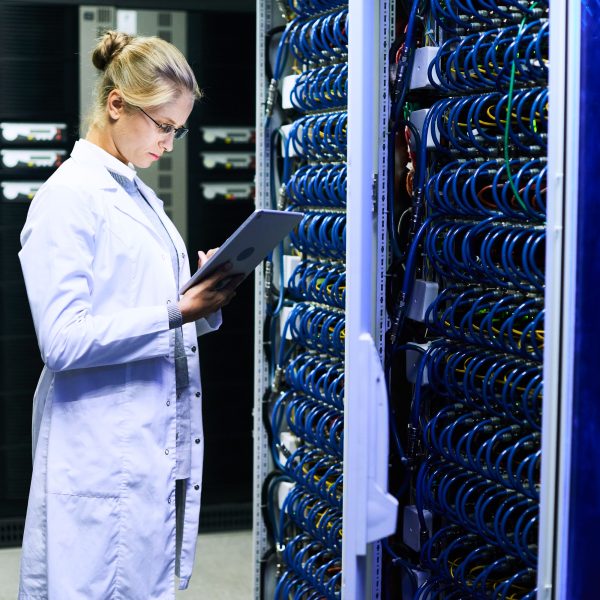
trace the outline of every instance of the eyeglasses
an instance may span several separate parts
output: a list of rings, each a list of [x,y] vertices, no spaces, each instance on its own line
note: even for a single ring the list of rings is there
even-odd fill
[[[185,127],[181,127],[177,128],[171,124],[163,124],[158,122],[145,112],[141,107],[137,107],[146,116],[159,128],[161,132],[167,135],[174,133],[174,139],[177,140],[182,139],[188,133],[189,129]]]

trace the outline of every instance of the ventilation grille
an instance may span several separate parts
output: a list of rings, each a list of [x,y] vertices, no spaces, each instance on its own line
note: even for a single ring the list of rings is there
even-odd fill
[[[21,546],[24,530],[25,518],[20,519],[0,519],[0,547],[17,546]]]
[[[158,178],[158,187],[162,189],[170,189],[172,186],[172,176],[169,174],[161,174]]]
[[[172,157],[168,156],[163,156],[159,162],[158,160],[158,170],[161,171],[171,171],[173,167],[173,161]]]
[[[158,26],[161,27],[172,27],[172,17],[171,13],[159,13],[158,16]]]
[[[252,527],[252,503],[247,503],[239,504],[226,504],[202,506],[200,518],[200,532],[227,531],[243,529],[247,529]]]
[[[99,22],[111,25],[112,23],[112,9],[103,8],[99,8],[97,13]]]
[[[38,118],[42,106],[45,115],[63,119],[77,113],[78,64],[77,60],[78,26],[77,9],[73,7],[49,7],[32,5],[22,6],[3,3],[0,7],[0,100],[0,113],[3,119]]]

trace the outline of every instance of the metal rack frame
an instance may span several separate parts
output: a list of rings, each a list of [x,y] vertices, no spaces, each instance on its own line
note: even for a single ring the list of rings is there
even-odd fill
[[[262,484],[270,469],[270,459],[267,434],[263,426],[263,415],[262,396],[269,383],[268,378],[268,369],[263,352],[263,333],[262,329],[266,313],[264,290],[265,277],[260,266],[255,272],[254,361],[255,361],[254,380],[253,438],[254,442],[253,459],[253,543],[254,589],[255,598],[260,598],[260,561],[268,549],[266,529],[262,521],[261,500]],[[266,34],[272,26],[272,4],[270,0],[257,0],[257,35],[256,54],[257,74],[256,97],[256,209],[269,207],[269,176],[271,161],[270,143],[265,134],[263,123],[268,84],[265,78]]]
[[[362,26],[351,28],[349,40],[348,120],[348,160],[347,243],[346,344],[344,458],[344,523],[352,523],[352,528],[345,526],[342,560],[343,599],[364,599],[369,589],[372,598],[379,598],[381,550],[375,542],[395,531],[398,502],[387,491],[389,446],[388,441],[388,402],[383,363],[385,320],[385,275],[387,263],[386,210],[387,148],[385,144],[389,106],[387,95],[387,53],[391,31],[388,2],[371,3],[349,0],[349,18]]]
[[[558,0],[550,0],[550,68],[549,90],[551,101],[550,109],[548,153],[548,198],[546,268],[545,319],[547,324],[545,332],[544,381],[544,402],[542,432],[542,455],[538,571],[538,599],[547,600],[570,597],[565,589],[566,533],[569,517],[568,496],[570,452],[572,424],[571,406],[573,335],[572,328],[575,306],[575,258],[577,210],[578,134],[579,113],[578,109],[579,83],[578,67],[580,32],[580,6],[576,3],[565,3]]]

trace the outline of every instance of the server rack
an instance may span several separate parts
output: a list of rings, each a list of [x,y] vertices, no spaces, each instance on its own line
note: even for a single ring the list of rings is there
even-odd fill
[[[387,405],[382,357],[385,322],[385,207],[379,200],[385,194],[386,178],[387,52],[391,37],[389,3],[335,2],[303,2],[290,29],[282,25],[292,20],[283,3],[261,2],[257,3],[257,207],[290,206],[305,211],[306,217],[279,264],[277,256],[256,274],[254,453],[254,544],[256,597],[267,597],[306,585],[306,593],[349,598],[377,597],[382,569],[378,539],[393,532],[396,521],[396,502],[387,492]],[[293,72],[291,65],[267,42],[297,26],[312,27],[316,38],[324,40],[326,28],[335,22],[338,34],[330,52],[317,58],[296,53],[298,79],[282,77]],[[283,533],[283,545],[278,536],[275,548],[264,515],[278,501],[280,514],[286,513],[285,506],[296,503],[321,514],[321,527],[303,520],[302,510],[295,513],[296,535]],[[319,201],[298,181],[317,164],[329,173],[327,178],[345,181]],[[321,425],[291,426],[291,430],[275,432],[269,421],[281,422],[279,411],[287,400],[275,400],[289,386],[288,422],[305,410],[318,416]],[[306,91],[311,77],[337,78],[336,95],[319,111],[319,98]],[[291,343],[299,349],[292,364],[280,360],[275,370],[266,356]],[[319,582],[300,566],[292,567],[293,555],[307,550],[312,557],[306,559],[322,574]],[[312,361],[320,362],[314,371],[321,383],[289,382],[293,371],[310,372]],[[291,153],[302,157],[292,172],[274,183],[283,159],[285,172]],[[319,228],[326,247],[311,244],[303,234],[311,227]],[[281,127],[278,97],[283,107],[296,109],[289,127]],[[299,322],[317,324],[305,339],[299,339]],[[312,142],[301,148],[302,129],[313,132]],[[359,24],[347,43],[347,19]],[[279,290],[279,307],[272,306],[272,286]],[[325,427],[329,431],[328,443],[318,439]],[[273,323],[281,306],[280,329]],[[281,142],[273,141],[274,132],[280,132]],[[292,301],[285,307],[284,290]],[[284,369],[287,383],[280,389]],[[288,328],[294,341],[285,340]],[[328,124],[318,131],[323,118]],[[274,500],[276,486],[280,500]],[[321,338],[313,343],[311,335]]]
[[[25,220],[30,200],[37,189],[66,156],[77,132],[77,85],[78,77],[76,61],[77,35],[76,8],[57,5],[39,6],[22,2],[6,2],[0,5],[0,178],[0,245],[2,249],[0,264],[0,417],[0,545],[18,545],[22,537],[31,471],[31,401],[42,367],[17,254],[20,249],[19,235]]]
[[[592,433],[597,421],[591,401],[595,387],[589,383],[593,340],[597,332],[596,313],[582,296],[598,261],[580,210],[593,215],[588,196],[576,185],[590,182],[592,159],[579,167],[580,137],[596,94],[590,71],[596,46],[591,33],[599,15],[595,3],[528,2],[524,1],[458,2],[398,2],[405,17],[407,7],[419,12],[420,51],[411,57],[413,70],[404,124],[413,139],[422,134],[427,170],[425,182],[428,206],[416,262],[425,257],[429,263],[418,267],[422,279],[399,312],[412,322],[401,341],[413,355],[389,365],[393,382],[382,390],[368,386],[368,374],[381,366],[376,353],[346,344],[346,393],[357,390],[364,402],[355,414],[350,399],[345,399],[344,495],[352,484],[352,477],[377,453],[375,444],[365,443],[362,461],[347,463],[354,449],[352,426],[363,444],[369,428],[388,434],[360,409],[389,392],[390,420],[403,427],[414,424],[401,403],[414,401],[415,387],[448,398],[429,410],[416,425],[417,435],[400,431],[400,443],[412,448],[403,466],[391,456],[389,479],[395,485],[404,467],[411,473],[407,490],[400,493],[399,529],[388,539],[393,519],[385,510],[380,536],[366,537],[370,515],[364,508],[365,491],[358,486],[351,498],[345,496],[342,587],[321,589],[323,597],[377,597],[380,592],[403,598],[592,598],[593,580],[574,571],[596,530],[597,516],[593,504],[582,510],[578,493],[595,498],[594,460],[581,477],[583,454],[596,451]],[[387,61],[371,62],[370,48],[401,53],[373,34],[373,20],[385,31],[387,3],[349,3],[351,95],[357,105],[348,108],[348,144],[360,130],[363,161],[350,154],[347,235],[351,225],[350,197],[355,192],[365,213],[374,198],[378,219],[389,220],[390,181],[375,180],[371,146],[387,144],[379,129],[364,126],[386,116],[390,97],[384,85],[381,110],[366,89],[380,89]],[[390,267],[391,242],[379,256],[367,242],[347,264],[346,335],[366,322],[371,338],[364,345],[377,348],[377,307],[386,294],[361,283],[370,318],[353,309],[351,280],[370,281],[369,265],[380,275]],[[263,421],[264,391],[269,385],[268,369],[258,358],[255,396],[255,564],[269,560],[269,540],[261,508],[261,486],[272,466]],[[460,166],[471,159],[478,167],[488,159],[497,161],[483,178],[502,197],[489,213],[481,180],[473,186],[484,202],[474,210],[469,191],[434,190],[441,168],[445,181],[473,176]],[[258,201],[267,206],[273,150],[259,128],[257,159]],[[264,36],[283,20],[269,3],[258,2],[258,65],[268,54]],[[506,53],[494,65],[462,62],[478,35]],[[264,273],[257,274],[256,354],[263,355]],[[498,227],[492,245],[505,235],[511,248],[504,256],[473,247],[485,241],[490,223]],[[473,123],[473,112],[452,111],[456,106],[483,105],[486,93],[501,104]],[[284,597],[274,584],[265,586],[265,572],[256,566],[256,597]],[[349,559],[348,547],[379,537],[384,543],[370,546],[367,559]],[[359,223],[373,225],[373,215],[355,223],[351,241],[381,239],[375,227],[361,237]],[[257,90],[257,124],[265,118],[260,107],[271,102],[263,76]],[[285,14],[291,5],[300,9],[325,3],[296,1],[276,5]],[[490,358],[486,378],[475,376],[472,366]],[[537,249],[515,250],[515,240],[526,236]],[[448,316],[464,318],[469,293],[473,310],[466,321],[446,322]],[[454,363],[454,387],[446,388],[439,369],[449,374]],[[473,380],[460,391],[456,384],[470,368]],[[496,404],[500,393],[513,394],[513,404]],[[583,60],[585,88],[579,86],[579,58]],[[589,157],[593,129],[588,128],[584,137]],[[276,580],[285,569],[280,559],[271,576]],[[435,418],[446,425],[420,432]],[[502,360],[511,362],[501,379],[497,378]],[[535,107],[524,117],[524,105],[535,97]],[[468,362],[456,363],[458,353],[469,353]],[[411,266],[401,261],[399,281]],[[394,327],[394,310],[383,324]],[[379,350],[395,343],[382,337]],[[575,363],[574,348],[586,352]],[[363,423],[351,423],[353,415],[362,415]],[[361,50],[352,57],[352,42]],[[437,60],[442,69],[429,68]],[[501,307],[516,301],[509,311]],[[441,255],[449,247],[450,259]]]

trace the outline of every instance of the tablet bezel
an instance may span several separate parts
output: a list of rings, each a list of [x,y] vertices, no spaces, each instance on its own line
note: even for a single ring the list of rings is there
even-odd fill
[[[291,230],[300,223],[305,214],[300,212],[271,210],[272,209],[258,209],[253,212],[217,250],[191,277],[185,284],[180,287],[181,296],[192,287],[211,275],[221,266],[229,262],[232,266],[227,278],[242,274],[247,277],[264,259],[275,246],[288,235]],[[235,269],[239,264],[238,258],[239,248],[236,252],[236,246],[239,242],[250,247],[257,247],[259,252],[254,253],[259,259],[250,261],[253,266],[248,269]],[[265,243],[265,238],[260,237],[261,228],[256,232],[257,223],[261,220],[270,227],[270,234],[274,234],[273,227],[278,227],[276,234],[277,239],[273,244]],[[259,245],[262,240],[263,246]]]

